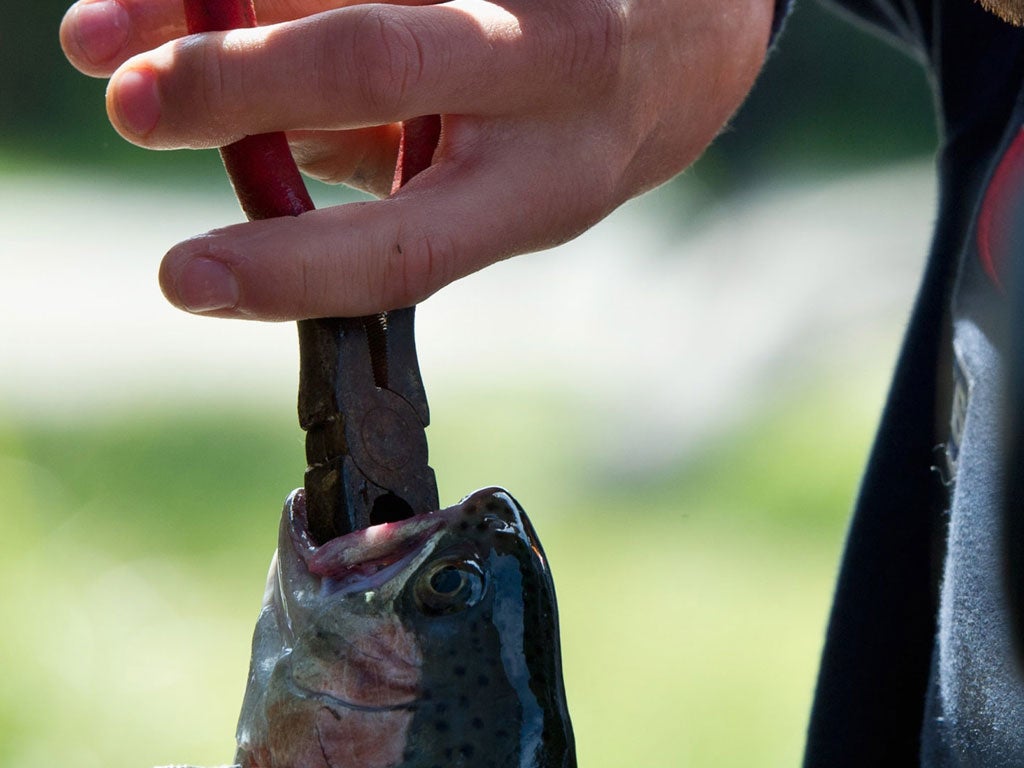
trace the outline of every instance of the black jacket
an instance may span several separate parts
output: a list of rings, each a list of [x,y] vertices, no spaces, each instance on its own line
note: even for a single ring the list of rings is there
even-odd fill
[[[1003,22],[972,0],[847,0],[842,9],[891,37],[923,63],[933,85],[940,128],[938,215],[931,252],[849,532],[825,646],[806,749],[805,768],[981,766],[1024,766],[1024,678],[1017,667],[1002,564],[1003,534],[1001,513],[1003,397],[1007,342],[1006,269],[1015,239],[1024,242],[1010,227],[1024,188],[1024,32]]]

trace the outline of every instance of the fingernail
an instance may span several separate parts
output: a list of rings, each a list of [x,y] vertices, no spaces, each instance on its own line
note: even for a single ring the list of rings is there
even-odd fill
[[[126,130],[138,137],[145,137],[156,127],[161,115],[161,110],[155,74],[150,69],[133,69],[118,75],[111,85],[114,95],[115,107],[119,121]]]
[[[231,308],[237,305],[239,298],[239,287],[236,279],[229,267],[219,261],[202,257],[190,259],[180,272],[176,284],[177,301],[188,311],[198,313]]]
[[[76,10],[74,20],[75,39],[83,55],[93,64],[101,65],[115,57],[124,47],[129,40],[130,22],[128,15],[122,6],[113,0],[100,0],[102,1],[79,5]]]

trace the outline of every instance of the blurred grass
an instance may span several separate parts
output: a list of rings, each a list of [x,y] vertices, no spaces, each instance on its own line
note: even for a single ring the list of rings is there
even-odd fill
[[[617,479],[588,459],[596,425],[572,400],[530,390],[434,395],[431,451],[445,503],[490,482],[504,484],[521,500],[541,532],[559,586],[566,675],[582,766],[777,766],[797,764],[842,530],[878,405],[879,387],[822,375],[787,393],[754,423],[725,437],[682,464],[644,478]],[[230,759],[234,724],[246,671],[248,644],[284,495],[301,480],[302,438],[289,415],[227,409],[126,413],[117,421],[82,420],[60,426],[0,418],[0,484],[6,552],[0,563],[0,605],[8,625],[0,640],[7,678],[0,688],[0,763],[8,768],[146,766],[175,761],[211,766]]]

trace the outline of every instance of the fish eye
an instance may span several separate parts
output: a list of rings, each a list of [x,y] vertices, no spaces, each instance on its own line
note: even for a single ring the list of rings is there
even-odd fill
[[[414,594],[417,605],[424,614],[435,616],[457,613],[479,603],[484,591],[484,574],[479,564],[475,560],[446,559],[433,564],[420,575],[414,587]]]

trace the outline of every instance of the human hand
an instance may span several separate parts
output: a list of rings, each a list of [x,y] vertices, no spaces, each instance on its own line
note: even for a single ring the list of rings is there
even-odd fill
[[[388,195],[395,166],[401,119],[441,113],[444,127],[433,165],[386,199],[322,209],[291,217],[231,225],[185,241],[169,250],[160,269],[161,286],[170,302],[189,311],[216,316],[272,320],[360,315],[417,303],[448,283],[503,258],[559,244],[579,234],[626,200],[676,175],[699,155],[746,95],[763,61],[773,9],[773,0],[492,0],[455,0],[433,5],[414,0],[365,5],[354,0],[256,0],[261,28],[186,36],[181,0],[81,0],[65,15],[60,37],[68,59],[85,74],[110,78],[106,106],[113,126],[130,142],[152,149],[217,147],[254,133],[286,130],[300,169],[314,177]]]

